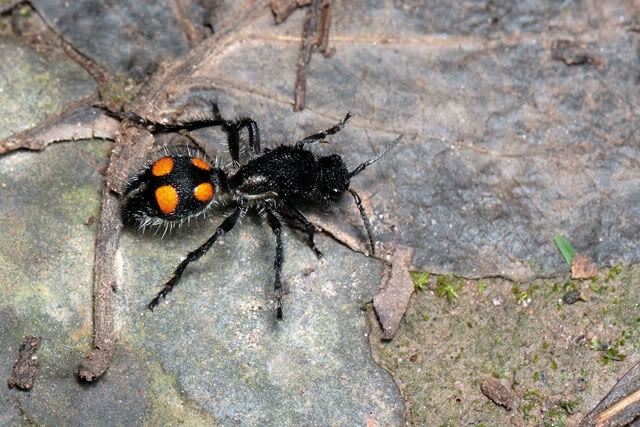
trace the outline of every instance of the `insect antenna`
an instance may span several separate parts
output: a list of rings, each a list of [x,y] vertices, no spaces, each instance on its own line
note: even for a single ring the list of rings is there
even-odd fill
[[[370,221],[363,206],[360,198],[356,191],[350,188],[348,190],[352,195],[361,215],[366,229],[371,247],[372,255],[375,255],[375,243],[373,235],[373,229]],[[398,143],[399,143],[403,136],[402,134],[380,152],[375,156],[369,160],[361,164],[348,174],[349,178],[354,177],[368,167],[376,162],[381,158]]]
[[[372,256],[375,256],[375,245],[372,226],[369,219],[363,206],[360,198],[356,191],[350,188],[348,190],[352,195],[359,210],[365,226],[368,236],[371,247],[371,251]]]
[[[390,150],[398,143],[402,140],[403,135],[401,135],[389,144],[380,152],[375,156],[369,160],[361,164],[357,167],[351,172],[349,174],[349,179],[361,172],[369,166],[373,164],[379,160]]]

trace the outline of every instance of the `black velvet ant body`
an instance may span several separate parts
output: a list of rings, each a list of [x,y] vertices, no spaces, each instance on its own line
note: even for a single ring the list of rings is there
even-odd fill
[[[222,119],[214,104],[214,117],[169,125],[152,122],[131,113],[127,117],[153,133],[187,131],[213,126],[220,126],[226,131],[234,171],[228,173],[201,153],[185,148],[169,149],[163,155],[157,156],[141,171],[130,179],[124,190],[123,216],[125,220],[139,222],[141,226],[165,224],[169,226],[203,213],[221,197],[231,198],[237,205],[206,242],[190,253],[177,267],[170,279],[148,305],[152,311],[178,282],[189,263],[197,260],[206,253],[220,236],[230,231],[249,209],[256,209],[265,219],[276,237],[276,246],[274,292],[277,318],[282,319],[282,281],[281,276],[284,259],[281,218],[286,217],[301,223],[308,236],[310,246],[318,257],[323,256],[314,243],[315,227],[299,209],[301,205],[340,200],[346,191],[351,193],[364,221],[373,255],[375,251],[372,227],[358,195],[350,186],[350,179],[378,160],[400,141],[400,137],[387,146],[377,155],[349,172],[340,155],[319,156],[308,150],[307,145],[323,141],[328,136],[339,132],[350,118],[350,113],[340,122],[323,132],[311,135],[291,145],[281,145],[272,149],[261,149],[259,132],[256,124],[250,117],[232,121]],[[247,128],[249,139],[249,160],[240,165],[239,131]]]

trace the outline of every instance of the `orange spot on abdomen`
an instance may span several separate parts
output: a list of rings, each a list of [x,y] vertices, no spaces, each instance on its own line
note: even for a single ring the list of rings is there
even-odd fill
[[[177,192],[175,188],[169,185],[165,185],[160,187],[156,189],[155,194],[156,199],[158,206],[163,213],[167,215],[173,213],[179,202],[179,198]]]
[[[168,174],[172,171],[174,163],[172,157],[164,157],[154,162],[152,169],[152,174],[155,176],[163,176]]]
[[[211,200],[214,194],[213,186],[209,183],[205,182],[195,187],[194,191],[194,195],[197,200],[204,202]]]
[[[198,158],[192,158],[192,160],[191,160],[193,165],[200,169],[208,171],[210,170],[210,166],[204,161]]]

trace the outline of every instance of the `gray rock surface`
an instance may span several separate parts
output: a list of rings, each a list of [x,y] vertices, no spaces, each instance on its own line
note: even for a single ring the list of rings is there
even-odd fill
[[[66,1],[62,0],[36,0],[33,4],[51,27],[65,40],[73,45],[76,50],[95,61],[98,65],[112,73],[126,74],[139,81],[155,71],[162,61],[175,59],[189,51],[191,42],[196,42],[211,31],[202,25],[204,10],[195,3],[185,10],[181,10],[177,5],[174,9],[166,2],[119,1],[115,2],[100,0]]]

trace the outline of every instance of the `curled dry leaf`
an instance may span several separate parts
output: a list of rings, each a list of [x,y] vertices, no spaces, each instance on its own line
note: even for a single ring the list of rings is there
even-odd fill
[[[397,331],[400,322],[406,310],[409,299],[414,290],[413,282],[409,274],[408,267],[413,254],[413,249],[401,246],[397,246],[393,254],[391,272],[390,276],[386,282],[378,291],[373,300],[374,307],[383,329],[382,340],[388,340],[392,339]]]

